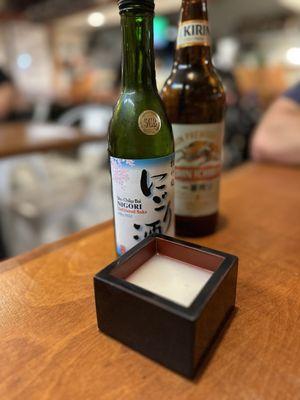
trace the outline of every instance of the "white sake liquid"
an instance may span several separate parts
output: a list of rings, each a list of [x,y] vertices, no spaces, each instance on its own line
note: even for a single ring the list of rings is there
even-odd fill
[[[131,275],[127,279],[127,281],[185,307],[189,307],[192,303],[211,276],[213,272],[202,268],[198,267],[161,255],[155,255],[144,264]]]

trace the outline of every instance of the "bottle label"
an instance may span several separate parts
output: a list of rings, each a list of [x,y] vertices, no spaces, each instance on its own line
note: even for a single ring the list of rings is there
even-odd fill
[[[133,160],[110,157],[115,226],[115,233],[118,255],[123,254],[142,240],[155,232],[174,236],[174,191],[175,177],[174,154],[166,157],[149,159],[139,159]]]
[[[177,45],[177,49],[185,47],[194,46],[210,46],[210,35],[208,21],[204,20],[191,20],[185,21],[180,23],[178,32]]]
[[[161,127],[161,120],[158,114],[155,112],[151,110],[147,110],[140,114],[138,121],[138,124],[140,129],[144,134],[149,135],[155,135],[160,131]]]
[[[204,124],[173,124],[173,129],[176,151],[176,175],[175,190],[176,194],[175,203],[175,214],[180,216],[193,217],[207,216],[213,214],[218,211],[220,177],[222,164],[221,162],[223,138],[224,123]]]

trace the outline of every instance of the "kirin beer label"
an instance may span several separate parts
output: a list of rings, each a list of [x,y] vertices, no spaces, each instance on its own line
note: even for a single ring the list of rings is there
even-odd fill
[[[176,193],[175,206],[175,214],[181,216],[191,216],[196,217],[207,216],[217,212],[219,199],[219,187],[222,164],[221,160],[222,156],[222,150],[224,123],[203,124],[172,124],[173,128],[176,152],[176,172],[175,189]]]
[[[185,21],[180,23],[179,28],[177,42],[177,48],[180,48],[194,46],[210,46],[210,35],[208,21],[204,20],[191,20]]]

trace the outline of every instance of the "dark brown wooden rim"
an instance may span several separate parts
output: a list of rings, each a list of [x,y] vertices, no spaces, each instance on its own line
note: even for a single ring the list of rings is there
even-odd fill
[[[122,291],[129,293],[133,296],[137,297],[146,302],[150,302],[158,307],[163,308],[172,313],[191,321],[195,321],[199,316],[209,300],[231,269],[239,262],[236,256],[177,239],[161,235],[153,235],[141,242],[132,249],[109,265],[94,276],[94,281],[101,281],[104,283],[115,287]],[[164,240],[185,246],[214,255],[223,257],[224,259],[203,288],[190,307],[186,308],[155,294],[117,277],[113,276],[111,272],[117,267],[119,268],[122,263],[133,257],[151,242],[157,240]]]

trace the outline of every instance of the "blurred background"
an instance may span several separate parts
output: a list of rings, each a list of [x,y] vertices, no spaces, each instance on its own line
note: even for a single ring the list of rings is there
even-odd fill
[[[116,0],[0,0],[0,207],[1,241],[0,252],[2,258],[15,255],[78,230],[112,218],[107,152],[106,134],[113,106],[119,94],[121,51],[121,35]],[[226,86],[228,109],[226,123],[224,169],[234,168],[247,160],[250,137],[261,116],[272,101],[290,86],[300,80],[300,0],[209,0],[210,23],[213,42],[214,62]],[[158,85],[160,90],[170,72],[181,0],[156,0],[155,43]]]

